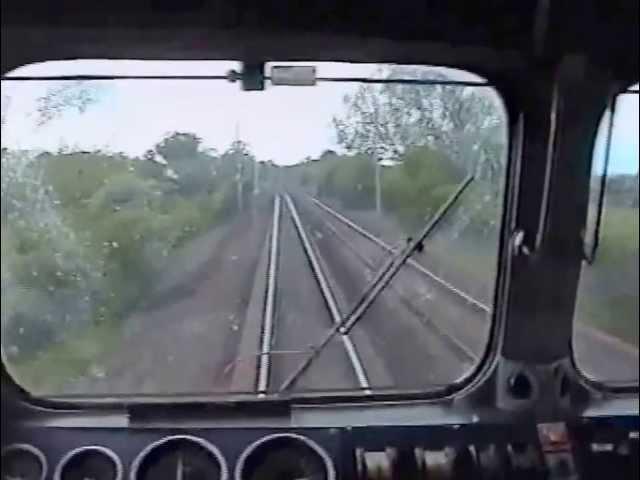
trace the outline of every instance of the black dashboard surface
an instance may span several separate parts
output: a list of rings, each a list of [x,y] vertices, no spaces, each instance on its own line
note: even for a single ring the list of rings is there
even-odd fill
[[[22,444],[32,445],[44,454],[48,467],[47,478],[52,478],[69,452],[88,447],[100,447],[112,451],[122,465],[122,478],[147,478],[139,467],[156,447],[168,441],[179,439],[202,441],[220,453],[224,467],[220,470],[229,474],[228,478],[249,479],[259,478],[252,474],[244,474],[250,463],[247,458],[258,458],[259,463],[268,462],[271,455],[284,455],[280,449],[292,447],[277,440],[287,439],[311,445],[329,459],[336,476],[318,477],[343,479],[372,478],[364,475],[359,461],[367,452],[388,458],[392,476],[379,478],[428,478],[416,462],[420,452],[429,452],[425,458],[435,458],[436,452],[449,452],[452,470],[451,478],[551,478],[544,462],[536,425],[523,423],[518,425],[481,424],[425,426],[314,428],[168,428],[154,427],[104,428],[45,427],[25,424],[3,434],[3,446]],[[638,478],[638,417],[626,417],[605,417],[581,420],[569,425],[569,439],[576,468],[584,479],[599,478],[616,471],[616,478]],[[501,476],[487,469],[485,453],[491,449],[502,454],[496,456],[504,460]],[[523,454],[533,448],[537,462],[535,467],[517,469],[521,462],[513,455]],[[284,454],[285,462],[300,460],[302,455],[299,451],[297,459]],[[297,478],[285,475],[277,478]],[[172,473],[165,478],[175,478]],[[257,455],[247,455],[259,451]]]

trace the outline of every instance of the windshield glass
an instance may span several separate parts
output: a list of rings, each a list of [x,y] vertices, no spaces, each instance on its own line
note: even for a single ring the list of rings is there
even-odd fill
[[[443,68],[390,65],[318,63],[312,86],[275,85],[267,78],[264,91],[246,91],[226,74],[242,67],[233,62],[66,61],[37,64],[21,68],[2,80],[2,357],[6,368],[21,386],[40,396],[90,395],[229,394],[271,395],[281,392],[346,392],[367,395],[373,392],[431,390],[459,380],[476,366],[488,341],[495,278],[506,159],[507,119],[497,92],[474,74]]]
[[[602,120],[594,148],[589,209],[586,233],[586,253],[581,274],[575,311],[574,350],[577,364],[587,376],[599,381],[628,384],[638,382],[639,364],[638,342],[639,338],[639,213],[638,208],[639,134],[639,117],[638,84],[616,97],[614,107],[607,111]]]

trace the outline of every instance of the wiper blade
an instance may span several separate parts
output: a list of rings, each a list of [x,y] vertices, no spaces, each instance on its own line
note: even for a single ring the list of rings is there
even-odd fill
[[[474,175],[469,175],[462,182],[418,235],[396,254],[392,255],[369,283],[360,298],[347,315],[329,331],[327,335],[313,350],[310,354],[286,380],[279,389],[281,393],[291,388],[300,377],[333,339],[339,334],[344,335],[348,333],[364,315],[378,296],[406,263],[417,248],[419,248],[435,229],[474,179]]]

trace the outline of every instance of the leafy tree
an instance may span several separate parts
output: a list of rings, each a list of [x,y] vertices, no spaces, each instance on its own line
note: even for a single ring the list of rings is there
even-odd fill
[[[4,127],[6,121],[7,113],[8,110],[10,105],[10,97],[7,95],[2,95],[0,109],[1,107],[0,120],[0,127]]]
[[[378,160],[397,159],[414,146],[428,146],[445,152],[455,164],[466,170],[493,177],[504,168],[503,148],[505,127],[501,110],[495,99],[485,87],[464,87],[449,85],[418,85],[394,83],[380,84],[367,84],[360,86],[355,93],[344,97],[345,114],[333,118],[338,143],[349,152],[360,152],[372,156]],[[440,72],[408,67],[393,67],[387,78],[410,78],[428,80],[450,80],[447,76]]]
[[[75,111],[81,114],[85,112],[88,107],[98,102],[106,89],[105,85],[97,82],[83,81],[75,82],[63,82],[47,90],[45,94],[37,99],[37,109],[39,116],[37,120],[37,125],[42,126],[59,117],[66,111]]]
[[[76,328],[94,328],[100,323],[116,330],[128,315],[151,295],[160,272],[166,269],[169,258],[187,242],[218,224],[235,207],[238,164],[246,174],[240,180],[250,185],[255,159],[245,143],[234,143],[221,157],[212,149],[203,148],[200,138],[191,133],[174,132],[168,135],[140,158],[130,158],[124,154],[100,151],[84,152],[71,148],[58,152],[46,152],[37,156],[28,153],[2,149],[2,333],[11,341],[12,355],[27,359],[63,340],[66,334]],[[166,175],[170,171],[176,172],[175,178]]]
[[[155,147],[155,151],[163,157],[168,162],[178,162],[184,160],[190,160],[196,157],[203,140],[193,133],[178,132],[174,132],[164,137]]]
[[[58,201],[68,207],[82,207],[98,190],[115,176],[127,172],[132,162],[111,154],[97,151],[93,152],[76,152],[60,154],[43,153],[36,160],[43,170],[43,182],[52,188]]]
[[[202,148],[202,139],[193,133],[173,132],[162,139],[155,147],[155,152],[165,160],[170,168],[170,177],[174,177],[182,193],[190,195],[209,190],[213,181],[216,159],[214,150]],[[147,158],[151,153],[147,152]]]

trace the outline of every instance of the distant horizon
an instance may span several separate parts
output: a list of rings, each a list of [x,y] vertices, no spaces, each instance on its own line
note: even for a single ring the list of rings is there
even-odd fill
[[[94,81],[99,91],[99,100],[83,113],[65,111],[46,125],[37,126],[37,99],[59,82],[2,83],[2,113],[7,119],[2,129],[2,146],[17,150],[38,150],[56,152],[63,146],[85,151],[99,150],[139,157],[172,131],[192,132],[202,138],[202,148],[213,148],[221,154],[237,137],[247,142],[259,161],[271,160],[280,165],[298,164],[308,157],[317,157],[326,149],[344,153],[336,138],[331,122],[333,116],[344,113],[343,97],[354,92],[361,85],[357,83],[322,83],[312,87],[285,87],[269,86],[264,92],[243,92],[238,84],[212,80],[178,80],[134,81]],[[167,75],[173,74],[206,75],[221,75],[238,66],[237,62],[189,61],[128,61],[85,60],[37,63],[16,69],[10,75],[128,74]],[[609,173],[630,173],[638,172],[638,93],[622,94],[617,106]],[[322,63],[303,62],[317,66],[319,76],[353,75],[373,78],[380,75],[380,69],[389,66],[373,64]],[[482,80],[472,73],[439,67],[423,67],[430,70],[442,71],[452,78],[463,80]],[[605,128],[601,128],[594,151],[596,172],[603,162]]]

